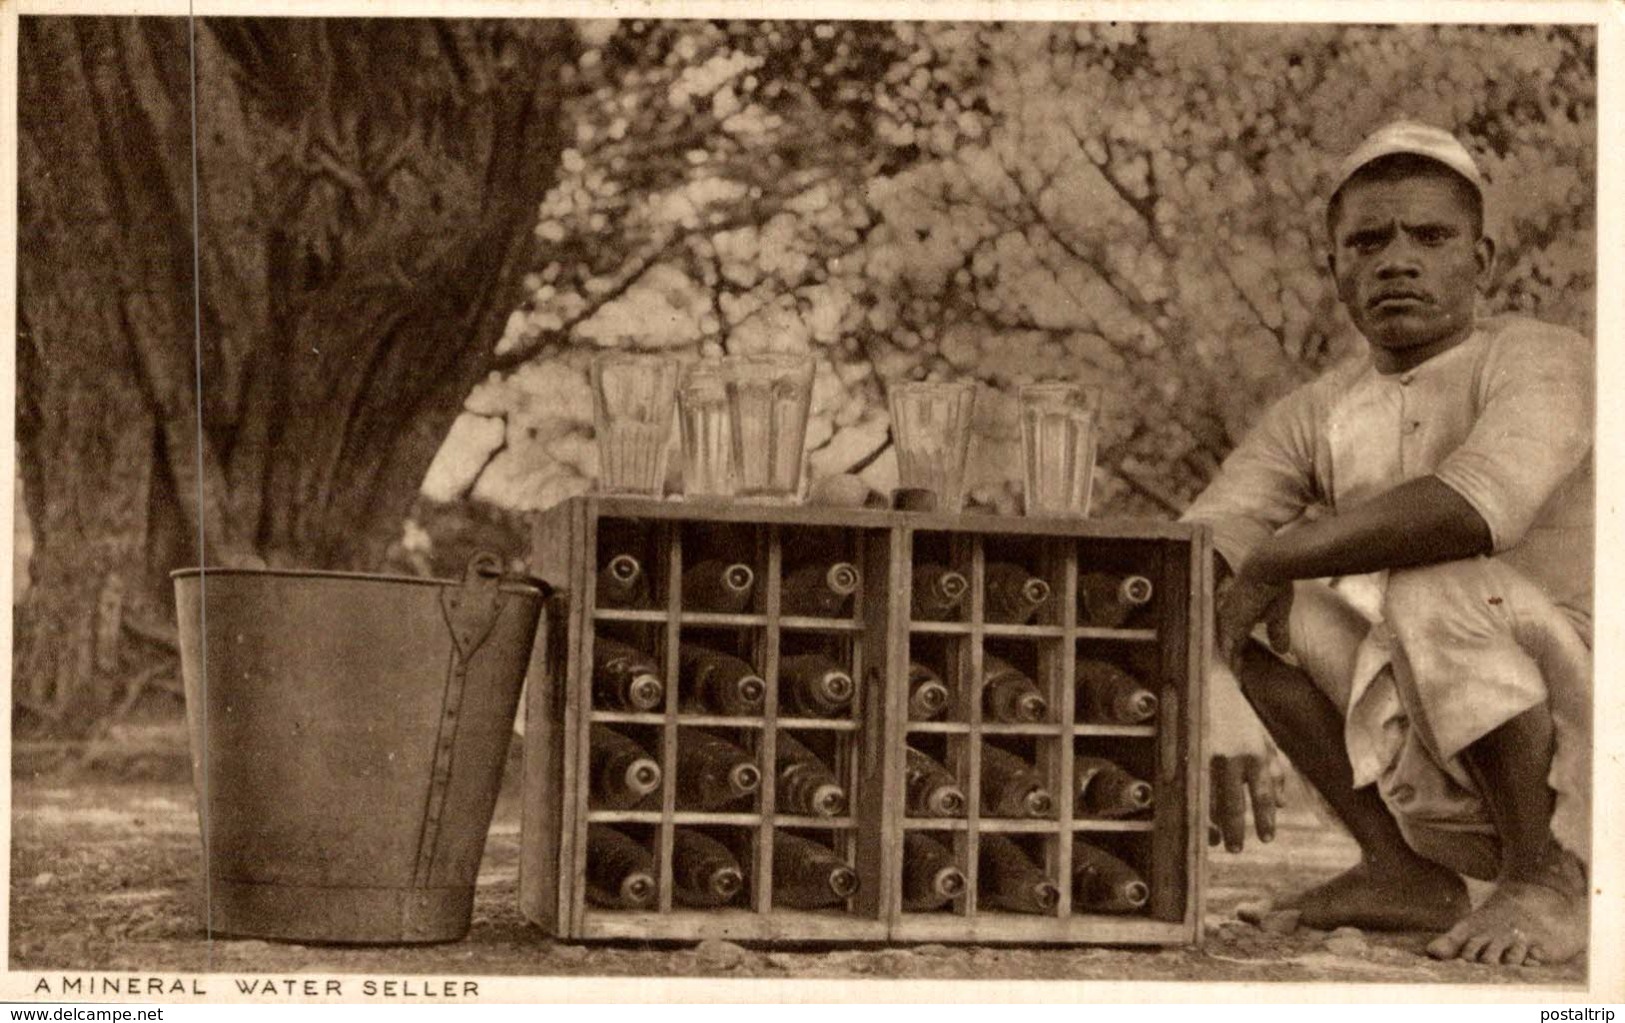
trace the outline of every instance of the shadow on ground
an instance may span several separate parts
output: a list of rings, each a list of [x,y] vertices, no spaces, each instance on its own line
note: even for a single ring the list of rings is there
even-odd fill
[[[822,978],[1351,982],[1579,985],[1584,981],[1584,966],[1507,968],[1431,961],[1422,951],[1430,935],[1274,933],[1238,921],[1234,910],[1242,903],[1283,895],[1330,876],[1355,861],[1353,842],[1302,807],[1285,814],[1276,842],[1210,858],[1204,946],[1198,949],[1040,948],[939,945],[779,950],[712,941],[698,945],[580,945],[551,941],[525,922],[518,909],[519,810],[513,772],[504,788],[480,873],[473,928],[466,941],[433,947],[354,949],[208,939],[202,929],[201,849],[195,806],[182,761],[153,752],[128,754],[110,771],[107,749],[60,754],[35,749],[14,762],[10,920],[11,969],[237,973],[257,975],[330,974]]]

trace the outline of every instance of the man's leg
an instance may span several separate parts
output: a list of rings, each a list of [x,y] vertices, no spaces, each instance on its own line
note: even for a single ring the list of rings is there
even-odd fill
[[[1338,708],[1304,671],[1288,665],[1252,642],[1244,654],[1239,676],[1242,690],[1277,744],[1295,767],[1322,796],[1359,845],[1363,857],[1355,867],[1294,899],[1290,905],[1301,910],[1301,923],[1321,930],[1344,926],[1391,930],[1439,930],[1453,925],[1470,908],[1465,884],[1455,872],[1422,857],[1409,847],[1390,812],[1373,786],[1354,788],[1352,771],[1344,744],[1344,718]]]
[[[1577,858],[1560,847],[1549,829],[1556,798],[1547,781],[1552,752],[1553,730],[1551,716],[1544,704],[1522,713],[1463,750],[1462,761],[1486,803],[1500,840],[1502,860],[1495,891],[1483,905],[1429,945],[1429,953],[1439,958],[1461,958],[1488,963],[1563,962],[1585,949],[1589,921],[1585,873]]]
[[[1417,737],[1439,765],[1452,764],[1470,783],[1495,830],[1501,858],[1494,893],[1479,907],[1429,946],[1431,955],[1492,963],[1561,962],[1585,949],[1588,929],[1585,868],[1572,849],[1586,849],[1569,820],[1589,810],[1587,779],[1571,765],[1585,762],[1589,740],[1590,655],[1573,626],[1528,580],[1500,563],[1478,558],[1392,574],[1385,614],[1399,645],[1393,668]]]

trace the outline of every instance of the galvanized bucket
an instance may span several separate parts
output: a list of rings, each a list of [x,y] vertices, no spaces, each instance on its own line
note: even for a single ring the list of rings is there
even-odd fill
[[[173,572],[194,777],[205,846],[207,918],[210,932],[302,942],[407,943],[459,940],[469,932],[476,879],[544,595],[541,584],[501,578],[501,560],[484,553],[471,560],[462,582],[314,571],[191,569]]]

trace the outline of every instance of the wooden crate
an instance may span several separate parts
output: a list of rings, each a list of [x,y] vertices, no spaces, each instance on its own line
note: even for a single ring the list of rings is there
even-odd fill
[[[526,917],[557,937],[583,938],[1184,944],[1201,940],[1199,845],[1205,833],[1200,718],[1212,581],[1209,538],[1200,527],[1152,522],[1076,521],[585,497],[537,517],[531,570],[557,588],[528,684],[520,902]],[[758,755],[763,787],[748,812],[698,813],[676,805],[677,746],[688,728],[722,729]],[[679,712],[678,647],[685,637],[729,637],[769,684],[762,716],[722,719]],[[844,911],[798,911],[773,906],[771,876],[776,836],[785,830],[822,840],[857,870],[861,886]],[[666,780],[650,808],[609,811],[589,806],[588,733],[594,721],[633,731],[660,759]],[[586,835],[589,822],[618,823],[646,845],[658,867],[659,903],[645,910],[605,909],[586,900]],[[745,895],[734,908],[701,911],[672,905],[672,851],[675,828],[698,826],[735,841],[747,878]],[[828,820],[776,813],[773,769],[777,736],[787,731],[817,740],[832,756],[851,796],[850,815]],[[614,712],[592,707],[592,643],[604,631],[639,639],[665,672],[666,705],[654,714]],[[1061,890],[1059,906],[1047,916],[998,911],[978,901],[978,846],[983,834],[1014,835]],[[781,716],[776,683],[781,655],[819,645],[844,662],[860,687],[850,718],[818,719]],[[1074,912],[1070,888],[1072,841],[1080,837],[1117,853],[1140,869],[1150,887],[1149,905],[1132,915]],[[980,755],[984,738],[1022,753],[1045,773],[1058,807],[1054,819],[992,818],[980,813]],[[1157,718],[1143,726],[1080,722],[1073,686],[1079,657],[1109,659],[1128,668],[1161,698]],[[1109,755],[1155,785],[1155,809],[1142,819],[1086,820],[1072,813],[1074,754]],[[754,604],[741,614],[705,613],[680,606],[685,551],[714,549],[719,542],[758,573]],[[903,836],[915,829],[929,831],[952,848],[970,890],[940,911],[906,912],[902,902]],[[788,570],[813,556],[851,560],[863,583],[839,618],[781,616],[781,583]],[[988,651],[1024,667],[1051,700],[1050,721],[1036,724],[985,723],[976,686]],[[1079,572],[1097,568],[1151,577],[1156,598],[1122,629],[1079,626]],[[916,818],[905,814],[904,750],[911,743],[939,756],[957,775],[969,803],[964,818]],[[1049,581],[1054,595],[1035,621],[1020,626],[985,621],[983,582],[988,564],[1013,560]],[[910,622],[911,592],[914,561],[947,562],[972,582],[958,621]],[[631,546],[652,575],[652,606],[637,610],[600,608],[595,590],[600,554]],[[934,662],[957,699],[946,721],[909,722],[906,683],[910,657]]]

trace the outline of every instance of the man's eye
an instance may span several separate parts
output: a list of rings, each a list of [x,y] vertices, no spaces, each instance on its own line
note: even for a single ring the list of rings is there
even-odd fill
[[[1346,244],[1357,251],[1362,252],[1368,252],[1375,251],[1382,243],[1382,238],[1374,234],[1356,234],[1347,238]]]
[[[1454,232],[1447,228],[1422,228],[1415,231],[1414,236],[1423,244],[1432,246],[1443,244],[1454,236]]]

